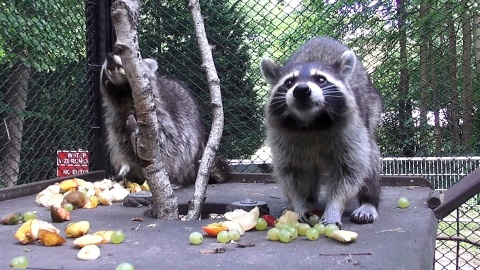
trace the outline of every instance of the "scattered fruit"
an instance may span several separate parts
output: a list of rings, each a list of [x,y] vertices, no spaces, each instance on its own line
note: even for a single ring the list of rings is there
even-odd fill
[[[220,223],[228,229],[228,230],[232,230],[235,229],[239,231],[241,235],[244,235],[245,231],[242,226],[238,222],[234,221],[225,221]]]
[[[97,207],[99,203],[99,200],[97,196],[93,195],[92,195],[87,198],[89,198],[87,202],[83,207],[83,208],[88,209],[92,209]]]
[[[312,227],[308,224],[306,223],[303,223],[299,224],[299,225],[297,229],[298,235],[302,236],[306,236],[307,230]]]
[[[336,230],[331,233],[331,238],[341,242],[349,242],[353,241],[357,239],[358,235],[356,232],[344,230]]]
[[[93,234],[93,235],[97,235],[102,236],[104,240],[103,239],[102,244],[106,244],[111,242],[111,237],[114,231],[98,231]]]
[[[47,222],[41,220],[35,219],[31,219],[22,224],[22,225],[16,232],[14,236],[19,241],[23,244],[26,244],[31,243],[38,239],[40,229],[41,230],[46,230],[58,234],[61,232],[51,224]]]
[[[123,231],[121,230],[116,230],[118,231],[114,231],[111,236],[111,243],[115,244],[119,244],[123,242],[125,237],[125,235]]]
[[[203,231],[204,231],[210,236],[217,236],[221,231],[225,231],[228,230],[228,227],[221,223],[211,223],[206,226],[202,227]]]
[[[267,231],[267,239],[273,241],[278,241],[279,239],[279,233],[280,229],[276,228],[272,228]]]
[[[262,218],[266,220],[268,226],[270,227],[274,227],[276,222],[276,218],[274,216],[270,215],[263,215]]]
[[[284,229],[287,225],[286,223],[281,221],[277,221],[275,225],[275,228],[280,229]]]
[[[87,201],[86,195],[83,192],[79,191],[74,191],[65,196],[65,202],[70,203],[75,207],[78,208],[83,208]]]
[[[27,211],[23,213],[23,220],[26,221],[33,219],[37,218],[36,217],[36,216],[35,212],[31,211]]]
[[[44,230],[40,229],[38,234],[38,238],[41,243],[46,246],[57,246],[62,244],[66,242],[67,241],[58,234],[58,233],[46,230]]]
[[[64,203],[63,206],[63,208],[69,212],[71,212],[73,209],[74,208],[72,204],[70,203]]]
[[[135,270],[135,267],[130,263],[125,262],[123,263],[122,263],[117,266],[115,270]]]
[[[286,229],[281,229],[279,232],[279,238],[280,242],[287,243],[289,243],[293,241],[293,235],[291,231],[285,228]]]
[[[309,219],[309,224],[312,226],[314,226],[320,222],[320,217],[318,215],[314,214],[310,216]]]
[[[78,259],[83,260],[94,260],[99,258],[100,256],[100,250],[98,246],[96,245],[87,245],[83,247],[82,247],[78,253],[77,256]]]
[[[324,231],[326,236],[329,237],[331,237],[331,235],[334,231],[339,230],[339,227],[335,224],[327,224],[325,227],[325,231]]]
[[[245,231],[247,231],[254,228],[256,224],[260,214],[259,209],[260,208],[256,207],[254,208],[248,212],[246,214],[234,217],[231,221],[235,221],[239,223]],[[239,210],[238,208],[234,211]]]
[[[284,229],[288,230],[290,231],[292,235],[292,239],[294,240],[298,238],[298,233],[297,228],[294,227],[290,225],[287,225]]]
[[[241,236],[240,232],[237,229],[233,229],[228,231],[230,239],[234,241],[238,241],[241,237]]]
[[[262,219],[261,217],[257,219],[257,224],[256,222],[255,229],[261,231],[262,231],[266,230],[268,226],[267,222],[263,217]]]
[[[217,241],[221,243],[226,243],[230,241],[231,240],[229,234],[229,232],[227,231],[222,231],[218,233],[217,237]]]
[[[90,228],[90,225],[88,221],[78,221],[80,222],[76,222],[68,224],[65,229],[65,232],[68,238],[69,237],[76,238],[84,235],[87,234]]]
[[[198,245],[202,243],[203,241],[203,235],[201,233],[197,232],[192,232],[189,236],[189,240],[191,244]]]
[[[27,244],[32,242],[36,240],[36,238],[33,238],[31,232],[31,224],[33,220],[30,220],[26,222],[22,224],[22,225],[16,232],[14,236],[23,244]]]
[[[13,258],[10,263],[10,267],[12,268],[19,269],[25,269],[27,268],[29,263],[27,257],[25,256],[18,256],[14,258]]]
[[[318,230],[314,229],[316,228],[309,227],[308,229],[307,227],[306,234],[305,233],[306,237],[306,238],[312,241],[317,240],[319,238],[319,234]]]
[[[398,207],[404,209],[404,208],[408,208],[410,203],[409,202],[408,198],[404,197],[402,197],[398,199]]]
[[[53,206],[51,206],[50,209],[51,218],[53,222],[62,222],[70,220],[71,218],[70,212],[61,207],[59,208],[57,208]]]
[[[18,212],[14,213],[9,214],[2,218],[1,223],[1,224],[6,225],[15,225],[21,222],[22,222],[23,218],[23,214]]]
[[[317,230],[320,236],[321,235],[325,234],[325,225],[322,223],[317,223],[319,224],[315,224],[315,226],[313,228]]]
[[[60,189],[64,192],[66,192],[70,190],[75,189],[78,185],[78,183],[76,179],[68,179],[60,182],[59,185]]]
[[[94,235],[88,234],[80,237],[79,237],[73,241],[73,244],[78,247],[84,247],[90,245],[97,245],[103,243],[104,239],[103,237],[99,235]]]
[[[279,222],[283,222],[287,224],[294,222],[299,220],[300,216],[295,212],[287,210],[277,221],[277,223]]]

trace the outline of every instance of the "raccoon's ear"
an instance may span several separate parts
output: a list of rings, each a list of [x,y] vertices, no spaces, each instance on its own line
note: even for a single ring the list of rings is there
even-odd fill
[[[279,66],[276,62],[271,59],[267,57],[266,57],[264,58],[263,58],[260,65],[261,67],[261,71],[268,84],[272,85],[271,86],[275,85],[278,79],[278,74]]]
[[[354,70],[356,65],[356,56],[354,52],[350,50],[346,50],[341,56],[340,61],[340,74],[341,74],[343,78],[347,79],[350,77]]]
[[[156,60],[148,58],[144,59],[145,62],[153,73],[154,72],[158,69],[158,64]]]

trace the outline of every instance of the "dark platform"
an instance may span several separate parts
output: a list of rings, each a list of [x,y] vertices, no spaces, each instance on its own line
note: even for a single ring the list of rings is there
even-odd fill
[[[436,232],[436,218],[426,202],[431,189],[427,187],[395,187],[383,186],[383,199],[379,211],[380,219],[373,224],[363,225],[352,224],[348,218],[354,206],[349,207],[343,218],[343,229],[356,231],[359,235],[357,241],[349,244],[340,243],[323,236],[316,241],[309,241],[301,238],[287,244],[265,240],[266,232],[249,231],[241,238],[240,243],[254,243],[255,247],[237,248],[232,245],[226,245],[229,249],[225,254],[201,255],[198,250],[219,247],[215,238],[205,237],[203,244],[197,246],[189,244],[188,237],[191,231],[201,231],[203,225],[213,222],[212,220],[201,220],[192,222],[155,220],[143,216],[144,208],[126,208],[117,203],[110,207],[101,206],[95,209],[81,209],[72,211],[72,221],[88,220],[91,225],[91,231],[125,229],[125,243],[100,245],[101,257],[94,261],[81,261],[76,258],[78,249],[74,247],[70,238],[63,246],[53,247],[44,247],[39,244],[21,245],[13,236],[20,225],[10,226],[0,225],[0,240],[1,246],[0,269],[7,269],[12,258],[21,255],[27,256],[30,262],[30,267],[36,269],[114,269],[120,262],[130,262],[138,269],[276,269],[431,269],[433,264]],[[282,207],[286,206],[286,201],[278,185],[273,183],[227,183],[208,187],[206,205],[205,209],[222,213],[223,207],[231,202],[249,198],[268,202],[271,213],[278,216]],[[38,211],[37,216],[46,221],[51,221],[48,210],[36,204],[33,195],[0,202],[0,215],[31,210]],[[180,203],[184,203],[191,199],[193,186],[176,192]],[[410,201],[410,208],[401,210],[396,208],[398,197],[407,197]],[[53,224],[63,232],[68,222]],[[130,221],[137,216],[144,217],[144,222]],[[339,255],[356,253],[371,253],[371,255]],[[156,227],[146,227],[154,223]],[[139,225],[138,230],[133,230]],[[335,254],[330,256],[324,254]]]

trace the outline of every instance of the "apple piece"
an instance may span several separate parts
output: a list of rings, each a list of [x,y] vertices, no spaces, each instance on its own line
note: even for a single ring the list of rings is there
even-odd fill
[[[332,232],[330,237],[340,242],[349,242],[354,241],[357,239],[358,235],[356,232],[344,230],[337,230]]]
[[[81,260],[95,260],[99,258],[100,256],[100,250],[98,246],[94,245],[88,245],[81,248],[77,255],[77,258]]]
[[[90,225],[88,221],[78,221],[80,222],[76,222],[68,224],[66,228],[65,227],[65,232],[68,238],[69,237],[76,238],[87,234],[90,228]]]
[[[66,240],[60,236],[60,235],[55,232],[53,232],[46,230],[40,230],[38,234],[38,238],[41,243],[46,246],[57,246],[62,244],[66,242]]]
[[[84,247],[88,245],[96,245],[100,244],[104,241],[104,237],[99,235],[90,234],[86,234],[78,238],[73,241],[73,244],[78,247]]]

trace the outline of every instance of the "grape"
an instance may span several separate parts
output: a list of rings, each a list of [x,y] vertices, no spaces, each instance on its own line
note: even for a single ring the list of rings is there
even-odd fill
[[[11,268],[22,269],[26,269],[28,266],[28,259],[24,256],[17,256],[11,260],[10,266]]]
[[[303,236],[307,235],[306,234],[307,229],[310,228],[311,228],[309,224],[305,223],[301,223],[301,225],[300,223],[297,229],[298,235]]]
[[[283,229],[288,225],[284,222],[278,222],[275,224],[275,228],[279,229]]]
[[[130,263],[125,262],[120,264],[116,267],[116,270],[133,270],[136,268]]]
[[[314,214],[309,217],[309,222],[311,226],[313,226],[319,223],[320,219],[320,217],[318,215]]]
[[[268,225],[267,226],[267,222],[266,220],[262,218],[258,218],[257,222],[255,226],[255,229],[261,231],[262,231],[266,230]]]
[[[201,233],[197,232],[192,232],[189,237],[189,240],[191,244],[198,245],[202,243],[203,241],[203,235]]]
[[[231,229],[233,230],[229,230],[229,236],[231,240],[235,241],[239,240],[241,236],[240,232],[236,229]]]
[[[70,203],[65,203],[63,206],[63,208],[69,212],[71,212],[73,209],[73,205]]]
[[[281,229],[279,232],[279,240],[284,243],[289,243],[293,241],[293,236],[292,232],[288,229]]]
[[[402,197],[398,199],[398,207],[404,209],[402,208],[406,208],[409,207],[409,203],[410,205],[408,198],[404,197]]]
[[[316,223],[318,224],[315,224],[314,228],[318,231],[319,235],[321,235],[325,234],[325,225],[321,223]]]
[[[295,222],[292,222],[286,225],[288,226],[295,227],[293,228],[298,229],[298,227],[300,224],[301,223],[297,221],[293,221]]]
[[[23,213],[23,220],[26,221],[33,219],[37,218],[36,217],[36,214],[34,212],[30,211],[25,211],[27,212]]]
[[[325,234],[329,237],[331,237],[332,232],[340,229],[339,228],[336,224],[329,224],[325,226]]]
[[[229,234],[229,232],[227,231],[221,231],[217,236],[217,241],[221,243],[226,243],[230,241],[231,240]]]
[[[287,226],[283,229],[289,230],[291,232],[293,240],[297,239],[298,235],[297,229],[295,227],[289,226]]]
[[[312,240],[317,240],[319,236],[319,232],[314,228],[311,227],[306,230],[306,235],[307,239],[311,240],[314,241]]]
[[[277,228],[271,228],[271,229],[267,231],[267,238],[268,240],[277,241],[279,240],[279,231],[281,231]]]
[[[118,230],[114,232],[113,232],[111,236],[111,243],[116,244],[122,243],[124,240],[125,236],[123,231],[122,230]]]

